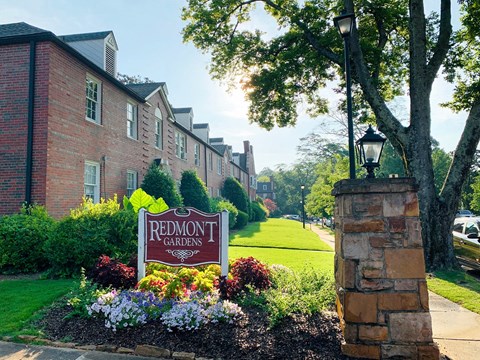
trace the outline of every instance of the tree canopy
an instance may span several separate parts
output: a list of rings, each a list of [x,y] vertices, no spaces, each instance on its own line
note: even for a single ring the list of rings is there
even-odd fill
[[[418,194],[426,261],[428,269],[456,266],[451,235],[452,224],[461,196],[461,189],[467,178],[480,137],[480,31],[476,21],[480,12],[477,1],[468,0],[462,1],[462,25],[458,31],[452,31],[452,0],[438,0],[437,13],[426,14],[423,0],[392,0],[387,2],[378,0],[305,0],[188,0],[188,6],[183,9],[183,19],[187,22],[183,32],[184,40],[192,42],[198,49],[211,54],[210,72],[214,79],[225,79],[241,85],[249,102],[249,119],[267,129],[277,126],[295,125],[301,105],[313,116],[328,112],[328,102],[319,91],[332,80],[337,79],[342,89],[344,63],[343,42],[331,20],[344,9],[356,15],[356,23],[347,43],[350,49],[354,100],[358,120],[376,122],[402,160],[406,176],[414,176],[419,186]],[[455,91],[451,101],[444,104],[456,111],[465,110],[467,114],[465,127],[454,153],[447,175],[438,194],[435,186],[432,155],[430,98],[433,82],[443,69],[447,80],[455,83]],[[404,94],[410,97],[407,122],[395,116],[390,101]],[[250,21],[260,10],[277,26],[275,31],[261,31],[257,23]]]

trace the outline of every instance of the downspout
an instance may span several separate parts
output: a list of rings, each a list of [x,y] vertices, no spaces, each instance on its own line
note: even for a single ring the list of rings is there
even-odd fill
[[[205,184],[207,187],[208,189],[208,176],[207,167],[208,169],[207,160],[207,146],[204,146],[204,160],[205,176]]]
[[[28,123],[27,142],[26,167],[26,179],[25,198],[25,202],[27,206],[31,204],[32,198],[32,180],[33,176],[32,172],[33,164],[33,148],[34,114],[34,106],[35,84],[35,69],[36,45],[36,41],[32,40],[30,43],[30,55],[29,78],[28,101],[28,115],[27,119]]]

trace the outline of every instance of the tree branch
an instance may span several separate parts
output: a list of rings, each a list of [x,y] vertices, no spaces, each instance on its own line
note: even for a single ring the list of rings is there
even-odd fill
[[[478,144],[480,140],[480,100],[471,109],[466,122],[465,126],[458,144],[456,148],[452,162],[442,190],[441,195],[447,203],[460,197],[462,185],[466,179],[470,170],[470,166],[473,161]]]
[[[433,51],[433,55],[429,62],[427,66],[427,75],[428,81],[432,84],[435,79],[436,75],[446,56],[450,47],[449,45],[450,39],[452,33],[451,16],[451,0],[442,0],[441,3],[440,29],[439,36],[437,42]]]

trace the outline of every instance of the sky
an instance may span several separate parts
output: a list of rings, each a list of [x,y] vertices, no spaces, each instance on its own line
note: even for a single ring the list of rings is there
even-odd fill
[[[254,149],[255,163],[257,173],[266,168],[275,169],[279,164],[292,165],[298,160],[296,149],[300,139],[318,128],[321,119],[301,115],[295,127],[278,128],[268,131],[249,123],[247,116],[248,105],[239,89],[228,92],[226,85],[211,79],[208,72],[209,56],[200,52],[191,44],[183,44],[181,31],[185,24],[181,19],[181,7],[186,4],[186,0],[142,0],[135,2],[127,0],[84,0],[80,1],[62,0],[0,0],[0,24],[23,22],[52,32],[57,35],[63,35],[112,30],[118,43],[117,68],[119,73],[147,77],[156,82],[166,82],[169,93],[169,100],[173,107],[193,107],[194,123],[210,123],[210,137],[223,137],[226,144],[233,145],[233,152],[243,152],[243,140],[249,140]],[[466,113],[454,114],[449,109],[440,108],[438,104],[450,98],[453,86],[438,78],[432,92],[432,135],[445,151],[453,151],[466,121]],[[256,20],[265,30],[278,31],[259,14]],[[427,9],[439,11],[439,0],[425,0]],[[338,100],[338,96],[327,89],[327,93],[333,106]],[[399,111],[408,112],[408,101],[402,101],[405,107]],[[454,7],[458,10],[457,3],[453,0]]]

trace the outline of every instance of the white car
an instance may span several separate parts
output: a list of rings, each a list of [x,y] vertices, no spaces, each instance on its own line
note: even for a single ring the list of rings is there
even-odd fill
[[[480,270],[480,241],[479,237],[480,231],[480,217],[461,217],[455,219],[452,233],[454,242],[455,253],[460,263],[476,270]]]

